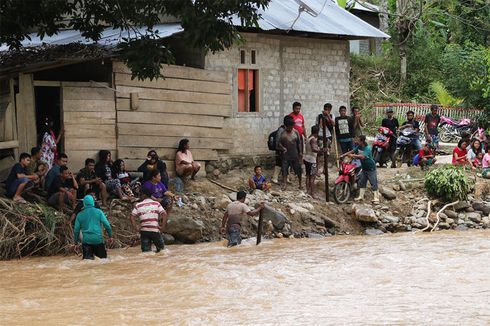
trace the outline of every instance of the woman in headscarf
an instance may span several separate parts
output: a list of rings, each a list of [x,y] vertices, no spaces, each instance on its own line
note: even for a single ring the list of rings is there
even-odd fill
[[[150,150],[147,155],[146,161],[138,168],[138,172],[143,172],[143,178],[142,183],[151,179],[150,174],[152,170],[156,169],[160,172],[161,176],[161,181],[168,189],[169,177],[167,171],[166,163],[160,160],[155,150]]]

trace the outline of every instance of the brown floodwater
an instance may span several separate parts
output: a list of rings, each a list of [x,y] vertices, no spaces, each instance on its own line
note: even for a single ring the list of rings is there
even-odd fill
[[[256,247],[252,238],[239,247],[227,249],[223,242],[194,245],[169,246],[164,252],[157,254],[141,254],[137,247],[126,250],[109,250],[109,260],[83,261],[74,256],[24,259],[15,261],[0,262],[0,325],[139,325],[143,323],[154,325],[367,325],[387,324],[392,325],[436,324],[441,325],[473,325],[490,323],[490,232],[441,232],[433,234],[402,234],[371,237],[334,237],[322,239],[269,240]]]

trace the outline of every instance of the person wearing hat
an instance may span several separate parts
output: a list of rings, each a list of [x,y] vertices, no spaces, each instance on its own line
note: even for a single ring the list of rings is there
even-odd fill
[[[160,173],[161,177],[161,181],[168,189],[169,177],[167,171],[166,163],[160,160],[155,150],[150,150],[147,155],[146,161],[139,167],[137,171],[143,173],[143,177],[142,184],[147,181],[151,179],[151,174],[150,176],[152,170],[157,169]]]
[[[382,122],[381,126],[390,129],[390,130],[393,134],[390,138],[390,146],[389,151],[391,162],[391,168],[396,168],[395,158],[394,156],[396,149],[397,134],[399,126],[399,123],[396,117],[394,117],[394,112],[392,108],[387,108],[386,111],[386,118],[383,119]]]

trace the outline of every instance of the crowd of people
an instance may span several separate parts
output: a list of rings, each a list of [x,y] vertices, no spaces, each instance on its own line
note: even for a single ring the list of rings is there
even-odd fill
[[[111,152],[107,150],[100,150],[97,163],[93,158],[86,158],[84,167],[75,175],[68,167],[68,156],[64,153],[58,153],[57,148],[62,132],[57,138],[48,123],[48,128],[44,134],[41,146],[32,148],[31,153],[20,153],[19,162],[13,166],[6,181],[7,195],[17,202],[26,202],[21,194],[30,189],[46,196],[48,204],[61,210],[69,209],[72,213],[70,223],[74,223],[74,239],[76,245],[80,240],[80,232],[83,236],[82,251],[83,259],[93,259],[94,255],[103,258],[107,256],[102,236],[101,224],[105,228],[111,241],[112,229],[97,201],[101,201],[103,207],[107,207],[110,196],[135,203],[130,219],[134,227],[140,234],[142,251],[150,251],[153,243],[159,252],[164,246],[161,232],[165,227],[174,202],[180,198],[169,190],[169,177],[166,164],[159,157],[155,150],[150,150],[145,161],[137,169],[143,176],[135,178],[128,172],[122,159],[113,160]],[[359,194],[354,200],[363,200],[369,182],[374,194],[373,203],[379,203],[380,197],[378,189],[377,166],[372,149],[368,144],[363,130],[365,126],[359,108],[353,107],[349,116],[345,106],[339,106],[339,116],[333,116],[331,103],[326,103],[307,133],[304,117],[301,113],[301,103],[293,102],[292,112],[283,118],[283,124],[269,136],[268,145],[275,153],[275,168],[271,179],[272,183],[281,184],[281,189],[286,191],[291,171],[297,177],[299,189],[304,189],[302,179],[304,170],[306,192],[315,199],[315,179],[323,173],[319,162],[334,149],[339,159],[350,159],[359,167]],[[424,130],[422,131],[413,111],[408,111],[406,121],[400,125],[392,109],[388,109],[380,125],[391,130],[388,149],[392,168],[396,168],[397,136],[405,129],[413,129],[414,164],[425,168],[435,163],[439,141],[438,127],[440,122],[437,105],[433,105],[430,113],[425,116]],[[453,151],[452,164],[475,169],[481,168],[483,177],[490,177],[490,147],[484,134],[474,134],[462,139]],[[242,191],[237,193],[237,200],[229,205],[223,218],[221,232],[228,234],[229,246],[240,244],[240,222],[244,215],[257,215],[265,205],[261,205],[255,210],[251,210],[244,204],[246,193]],[[201,166],[193,159],[188,138],[179,142],[175,158],[175,173],[181,178],[189,177],[194,180]],[[270,191],[271,183],[263,174],[261,166],[256,166],[247,183],[250,190]],[[418,136],[420,132],[424,132],[426,141],[423,146]]]

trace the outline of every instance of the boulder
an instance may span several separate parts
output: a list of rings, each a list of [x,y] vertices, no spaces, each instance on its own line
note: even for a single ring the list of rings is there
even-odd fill
[[[473,222],[477,223],[481,222],[482,218],[482,217],[479,213],[471,212],[466,214],[466,217]]]
[[[365,235],[371,235],[369,236],[376,235],[380,235],[384,234],[384,232],[378,229],[377,229],[370,228],[365,230]]]
[[[452,219],[457,219],[458,217],[458,213],[452,210],[447,209],[445,210],[444,211],[444,212],[447,216],[448,217]]]
[[[199,241],[202,237],[202,232],[204,228],[204,225],[202,221],[195,220],[189,217],[185,216],[171,216],[168,223],[165,232],[171,234],[176,239],[181,242],[186,243],[195,243]]]
[[[383,197],[389,200],[397,199],[396,198],[396,193],[394,190],[390,189],[387,187],[380,186],[379,189],[380,193],[384,196]]]
[[[237,199],[237,194],[236,192],[232,192],[228,194],[228,198],[229,197],[231,201],[236,201]]]
[[[440,212],[442,213],[439,213],[439,217],[440,219],[445,221],[446,219],[447,221],[448,216],[444,213]]]
[[[438,227],[441,229],[450,229],[450,224],[449,224],[446,222],[442,222],[438,224]]]
[[[208,163],[207,165],[206,163],[205,170],[208,175],[209,174],[213,172],[215,168],[213,165]]]
[[[459,225],[455,227],[454,230],[459,231],[467,231],[468,229],[468,227],[464,225]]]
[[[391,223],[395,224],[399,222],[400,220],[400,218],[395,216],[387,215],[385,216],[383,216],[382,221],[386,223]]]
[[[423,218],[418,218],[416,221],[416,223],[423,227],[426,227],[428,224],[427,219]]]
[[[295,212],[302,213],[309,213],[309,210],[295,203],[288,203],[288,205],[292,212],[290,213],[294,214]]]
[[[328,217],[324,216],[322,216],[322,217],[324,221],[325,227],[330,228],[335,228],[337,226],[335,221],[334,221]]]
[[[287,221],[287,219],[285,215],[279,212],[273,208],[267,205],[265,207],[261,212],[263,219],[264,222],[271,221],[275,229],[279,230],[283,229]]]
[[[205,197],[203,196],[199,196],[195,198],[195,202],[202,208],[203,208],[203,209],[207,207],[207,202]]]
[[[164,244],[167,245],[169,245],[175,243],[175,239],[172,235],[167,233],[163,233],[162,235],[164,240]]]
[[[227,207],[231,202],[231,200],[226,195],[222,195],[221,197],[216,198],[213,205],[213,209],[226,209]]]
[[[476,211],[480,211],[483,212],[484,215],[489,215],[490,213],[490,205],[489,203],[481,202],[473,202],[472,206]]]
[[[473,212],[476,210],[474,208],[470,206],[471,207],[469,207],[465,209],[467,213],[468,212]]]
[[[490,227],[490,214],[489,216],[485,216],[482,218],[482,222],[485,227]]]
[[[310,238],[321,239],[325,237],[321,235],[321,234],[309,232],[308,234],[307,232],[307,237]]]
[[[378,220],[375,212],[371,207],[364,205],[353,204],[352,209],[354,213],[357,220],[361,222],[377,222]]]
[[[447,224],[451,224],[450,225],[455,223],[455,220],[451,218],[446,218],[446,220],[445,220]]]
[[[460,201],[455,205],[454,206],[454,210],[458,211],[463,210],[464,210],[469,207],[471,206],[469,202],[467,201]]]

